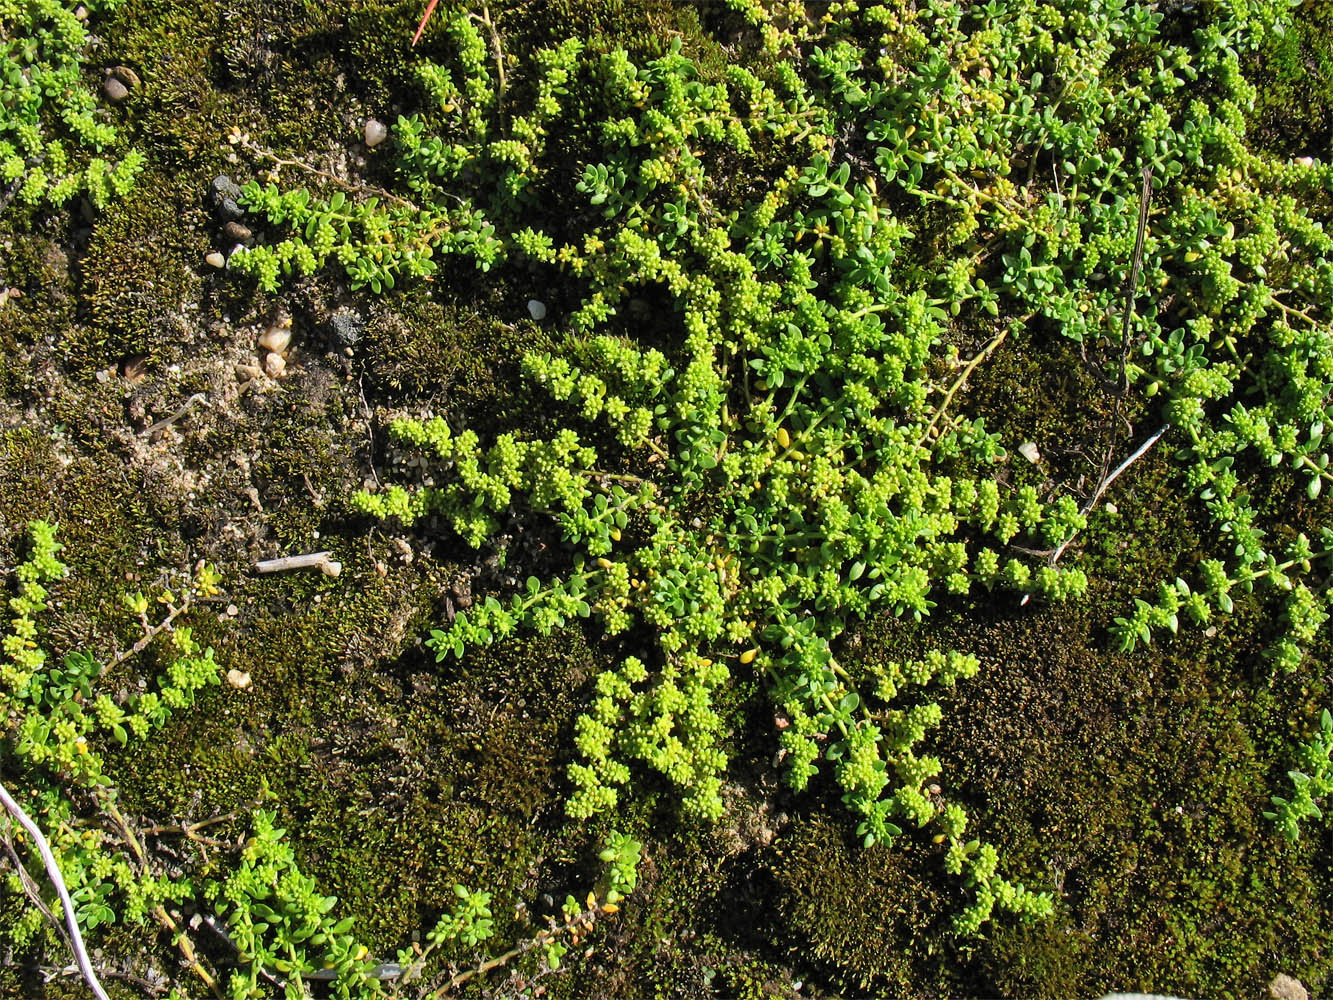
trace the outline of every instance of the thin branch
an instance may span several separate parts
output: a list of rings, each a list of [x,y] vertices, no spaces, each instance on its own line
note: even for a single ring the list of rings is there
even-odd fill
[[[102,967],[97,970],[100,977],[125,981],[137,986],[150,996],[160,996],[168,991],[167,987],[155,984],[145,978],[126,972],[109,969]],[[77,976],[81,974],[79,969],[75,966],[62,968],[44,967],[38,967],[47,981],[56,978]]]
[[[100,983],[87,953],[75,914],[75,910],[57,861],[46,838],[40,829],[10,794],[4,785],[0,782],[0,802],[34,840],[43,860],[47,875],[57,890],[63,909],[72,947],[82,976],[98,1000],[110,1000]]]
[[[216,977],[205,968],[194,950],[191,940],[161,904],[156,904],[150,912],[161,927],[172,935],[173,940],[189,967],[205,984],[218,1000],[222,1000],[223,994]],[[116,805],[111,793],[106,788],[98,788],[95,793],[102,808],[117,826],[124,842],[131,848],[141,868],[146,872],[148,868],[146,852],[124,816]]]
[[[420,207],[415,203],[376,186],[358,182],[352,182],[298,160],[287,159],[252,141],[247,136],[240,139],[237,144],[256,156],[270,161],[281,167],[291,167],[319,177],[346,191],[363,196],[373,195],[385,201],[389,201],[414,211],[420,211]]]
[[[482,3],[482,14],[480,18],[473,14],[469,16],[483,24],[489,31],[492,53],[496,65],[498,78],[497,93],[497,113],[502,110],[507,87],[504,66],[505,58],[498,32],[490,16],[488,4]]]
[[[2,839],[11,861],[15,868],[25,894],[42,915],[49,921],[72,953],[75,949],[65,929],[58,918],[50,910],[41,896],[39,887],[20,859],[6,828]]]
[[[178,410],[168,417],[153,424],[142,433],[145,438],[151,438],[154,433],[164,429],[184,416],[199,403],[207,404],[207,396],[203,393],[196,393],[188,398]]]
[[[1079,513],[1085,517],[1093,508],[1109,486],[1131,465],[1149,451],[1165,434],[1170,428],[1171,424],[1166,424],[1153,433],[1138,449],[1127,458],[1099,484],[1092,496],[1085,504]],[[1051,554],[1049,565],[1054,565],[1077,534],[1075,531]]]
[[[930,435],[947,409],[954,396],[981,362],[991,354],[1007,337],[1012,325],[1007,325],[972,359],[947,391],[943,400],[935,412],[918,442],[918,446],[923,446],[928,443]],[[1030,314],[1020,321],[1024,323],[1031,318]]]
[[[129,658],[143,651],[151,641],[163,632],[169,630],[177,617],[190,607],[191,597],[188,591],[179,607],[171,606],[168,616],[155,626],[148,626],[145,616],[144,621],[145,634],[129,649],[115,655],[111,661],[100,671],[99,676],[103,675],[109,670]]]

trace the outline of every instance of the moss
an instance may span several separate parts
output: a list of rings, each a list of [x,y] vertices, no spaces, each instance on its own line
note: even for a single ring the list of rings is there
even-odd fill
[[[949,974],[948,950],[940,947],[952,902],[939,877],[940,851],[902,842],[863,851],[840,817],[827,817],[818,813],[798,822],[775,850],[771,862],[776,907],[794,947],[818,963],[825,979],[841,990],[907,997],[958,995],[963,984]]]

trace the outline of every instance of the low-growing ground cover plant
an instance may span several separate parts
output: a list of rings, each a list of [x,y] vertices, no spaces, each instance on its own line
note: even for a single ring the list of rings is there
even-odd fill
[[[459,288],[488,290],[473,301],[513,297],[504,343],[540,344],[514,363],[518,416],[403,404],[386,416],[395,452],[417,454],[422,473],[390,476],[349,499],[353,511],[422,530],[393,541],[402,556],[445,552],[469,569],[470,591],[431,564],[382,651],[442,607],[425,645],[444,665],[437,674],[410,645],[376,673],[395,708],[377,734],[392,755],[421,737],[398,727],[398,686],[416,719],[448,717],[435,685],[485,673],[521,641],[558,651],[534,672],[570,671],[574,711],[548,727],[568,736],[545,791],[566,799],[519,806],[543,857],[513,853],[520,882],[571,862],[563,837],[585,838],[614,824],[676,844],[748,844],[712,883],[727,906],[755,864],[833,982],[868,986],[889,971],[873,954],[879,915],[848,923],[844,941],[821,856],[912,925],[925,956],[1021,955],[1008,983],[1066,974],[1060,961],[1117,925],[1093,898],[1112,891],[1085,856],[1070,858],[1058,781],[986,772],[990,744],[956,739],[988,684],[1016,673],[1002,645],[948,626],[960,613],[1078,623],[1098,668],[1134,678],[1109,689],[1133,732],[1197,718],[1173,707],[1197,695],[1203,726],[1179,735],[1232,742],[1279,774],[1326,691],[1320,671],[1331,551],[1325,446],[1329,393],[1328,166],[1266,132],[1253,133],[1281,88],[1312,58],[1310,28],[1289,3],[736,3],[707,8],[705,21],[743,57],[720,64],[669,38],[632,53],[593,37],[523,36],[522,58],[510,56],[512,28],[488,7],[441,9],[406,65],[420,86],[383,146],[318,160],[320,170],[232,129],[230,150],[256,153],[266,174],[239,199],[255,214],[238,224],[229,208],[230,275],[203,270],[217,311],[334,301],[369,312],[373,347],[328,356],[366,370],[393,352],[386,312],[465,297]],[[600,859],[612,868],[586,904],[570,898],[546,928],[506,951],[504,892],[469,873],[450,873],[430,912],[410,914],[434,929],[379,963],[350,928],[356,898],[374,890],[300,849],[302,803],[239,812],[248,838],[221,843],[216,864],[173,874],[158,894],[170,922],[177,908],[216,915],[184,990],[204,983],[240,995],[442,996],[506,964],[506,991],[563,971],[636,885],[640,843],[613,832]],[[1198,969],[1243,968],[1253,979],[1261,937],[1219,943],[1273,879],[1223,839],[1252,833],[1227,825],[1249,809],[1279,862],[1315,858],[1298,824],[1320,819],[1322,737],[1297,752],[1295,791],[1271,799],[1236,775],[1221,810],[1187,784],[1170,811],[1161,771],[1145,775],[1133,819],[1146,844],[1178,828],[1193,852],[1158,936]],[[36,672],[24,726],[91,717],[91,754],[143,735],[123,698],[89,712],[98,665],[84,653]],[[994,371],[1024,370],[1024,358],[1060,355],[1092,389],[1050,436],[1017,432]],[[1241,700],[1244,725],[1210,714],[1217,691],[1171,689],[1142,667],[1257,620],[1266,658],[1226,665],[1224,697]],[[410,782],[460,805],[477,793],[448,760],[476,754],[479,769],[523,768],[491,713],[464,739],[427,722],[430,761]],[[1118,580],[1119,529],[1157,503],[1136,490],[1166,477],[1198,543],[1169,539],[1151,573]],[[310,463],[298,488],[321,512],[267,511],[271,474],[250,500],[287,545],[317,526],[330,546],[368,529],[327,495]],[[236,366],[254,410],[270,392],[296,411],[327,371],[300,319],[287,377]],[[136,914],[117,878],[62,852],[74,874],[79,921],[99,940]],[[111,803],[15,758],[5,774],[71,798],[71,828],[106,829],[121,851]],[[674,901],[688,882],[660,855],[647,881],[668,884],[639,926],[669,955]],[[277,767],[367,759],[341,743],[307,752],[296,724],[265,751]],[[0,943],[61,948],[25,885],[9,884],[19,936]],[[310,50],[229,50],[247,80],[285,71]],[[350,640],[317,697],[356,707]],[[1031,836],[994,819],[995,788],[1022,789]],[[384,526],[351,545],[381,577]],[[743,982],[756,965],[718,967],[709,941],[706,982]],[[315,601],[343,599],[374,579],[349,570]],[[1040,740],[1069,721],[1059,702],[1021,738]],[[810,812],[774,844],[766,811]],[[558,646],[594,644],[604,660],[588,673]],[[867,636],[912,636],[912,652],[868,648]],[[303,661],[275,676],[302,687],[320,668]],[[823,799],[842,799],[844,830],[825,823]],[[402,788],[361,788],[374,810]],[[1134,703],[1152,683],[1161,719]]]
[[[27,949],[47,939],[88,959],[88,947],[65,936],[57,883],[73,904],[76,925],[91,942],[111,927],[155,925],[168,932],[181,955],[182,976],[172,987],[171,997],[196,996],[196,987],[235,999],[267,996],[275,985],[288,997],[308,997],[308,982],[325,981],[341,999],[437,995],[535,952],[525,976],[557,970],[565,953],[636,889],[641,843],[611,830],[598,858],[610,868],[583,904],[567,896],[560,918],[505,953],[491,957],[483,946],[493,935],[489,892],[455,886],[457,902],[426,935],[426,946],[404,948],[393,963],[376,963],[353,932],[353,918],[337,914],[338,898],[320,894],[315,880],[303,874],[274,812],[258,807],[234,868],[204,865],[211,878],[183,877],[151,850],[150,836],[172,834],[225,851],[229,843],[199,832],[237,817],[225,816],[191,824],[145,827],[123,814],[115,785],[107,775],[105,757],[132,742],[147,739],[167,723],[172,712],[190,708],[200,690],[221,681],[212,647],[201,648],[182,619],[196,602],[217,595],[221,578],[202,562],[182,587],[156,595],[165,613],[152,623],[144,594],[127,595],[126,604],[142,621],[142,638],[105,666],[84,650],[68,651],[57,665],[38,626],[55,587],[66,574],[54,525],[39,520],[30,525],[30,552],[13,574],[16,591],[7,601],[14,616],[2,644],[4,784],[23,816],[44,831],[59,875],[43,880],[44,860],[13,812],[0,812],[0,837],[11,863],[4,887],[5,947]],[[107,671],[145,652],[157,641],[167,644],[166,665],[156,684],[124,699],[105,691]],[[217,937],[233,950],[235,971],[220,972],[206,954]],[[165,978],[143,954],[131,979],[157,987]],[[81,970],[93,986],[98,973],[92,965]],[[194,910],[187,928],[181,909]]]
[[[15,197],[21,204],[61,206],[77,195],[85,195],[99,209],[111,197],[126,194],[143,163],[142,154],[131,148],[113,162],[100,155],[119,145],[116,128],[99,118],[97,99],[81,77],[89,38],[85,25],[91,11],[115,9],[116,0],[80,5],[76,8],[51,0],[28,2],[12,1],[0,7],[0,211]]]
[[[769,687],[788,783],[800,790],[827,760],[867,846],[937,820],[951,870],[978,887],[957,928],[975,932],[997,903],[1030,916],[1049,911],[1050,899],[997,878],[995,852],[963,836],[967,814],[940,793],[938,761],[913,749],[942,716],[925,692],[977,673],[965,649],[875,670],[833,652],[840,634],[870,613],[927,615],[937,594],[965,595],[978,586],[1056,600],[1082,594],[1088,579],[1063,556],[1108,479],[1124,412],[1154,420],[1213,521],[1222,549],[1112,624],[1122,650],[1231,607],[1230,591],[1264,582],[1289,592],[1273,660],[1293,670],[1327,614],[1305,578],[1330,552],[1303,534],[1268,544],[1243,485],[1286,463],[1315,503],[1329,474],[1321,447],[1329,393],[1328,240],[1320,221],[1333,169],[1310,158],[1280,160],[1245,146],[1245,115],[1257,99],[1236,50],[1268,44],[1292,20],[1280,6],[1163,12],[1146,5],[1029,3],[972,6],[836,3],[821,20],[740,3],[773,61],[766,76],[735,66],[713,83],[677,51],[638,67],[622,51],[589,52],[576,38],[538,52],[529,89],[509,92],[477,23],[462,9],[442,20],[450,61],[419,66],[428,112],[400,119],[394,133],[402,195],[355,200],[250,184],[246,204],[298,234],[231,258],[265,287],[336,258],[354,284],[383,290],[458,256],[486,272],[506,259],[558,267],[582,287],[563,353],[525,356],[523,374],[565,408],[567,425],[549,439],[502,434],[489,446],[438,418],[394,420],[391,436],[430,455],[445,485],[358,494],[357,509],[410,522],[439,514],[472,546],[482,546],[515,503],[554,515],[575,552],[572,573],[503,600],[493,595],[430,638],[440,658],[528,627],[543,632],[589,615],[626,642],[623,666],[602,675],[576,733],[570,816],[615,809],[637,766],[659,772],[678,788],[686,814],[715,821],[723,810],[724,728],[713,699],[736,670],[758,671]],[[1038,336],[1072,338],[1115,402],[1099,487],[1088,501],[995,475],[1006,446],[954,406],[956,393],[993,351]],[[634,298],[669,302],[680,332],[668,352],[634,342]],[[729,192],[725,178],[789,162],[763,194]],[[539,205],[583,196],[587,212],[546,226]],[[580,162],[573,193],[558,168]]]

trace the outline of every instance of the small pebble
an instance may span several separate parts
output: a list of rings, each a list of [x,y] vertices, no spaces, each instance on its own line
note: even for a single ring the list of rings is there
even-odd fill
[[[135,71],[129,67],[121,65],[111,66],[107,71],[108,75],[119,80],[127,87],[131,89],[139,87],[141,83],[140,79]]]
[[[264,357],[264,371],[270,378],[277,379],[281,377],[285,371],[286,361],[281,355],[270,352]]]
[[[205,260],[209,265],[220,270],[226,266],[226,259],[222,253],[217,251],[212,251],[206,255]]]
[[[286,352],[291,340],[291,320],[284,317],[270,325],[258,339],[259,346],[269,351],[280,354]]]
[[[535,321],[540,321],[546,317],[547,313],[546,305],[542,302],[536,299],[532,299],[527,302],[527,308],[531,317]]]
[[[252,681],[250,673],[234,668],[228,670],[226,677],[229,683],[234,687],[240,690],[245,690],[251,687]]]
[[[242,194],[241,188],[228,175],[220,175],[211,182],[211,201],[216,212],[225,220],[238,220],[243,217],[245,213],[239,206],[238,201]]]
[[[236,367],[236,375],[239,380],[247,380],[259,378],[263,373],[262,369],[258,366],[247,364],[238,364]]]
[[[248,227],[234,221],[228,221],[224,227],[223,231],[227,238],[241,244],[247,244],[253,241],[253,233]]]
[[[104,81],[103,88],[104,92],[109,100],[118,103],[126,99],[129,95],[129,91],[125,84],[115,77],[108,76]]]
[[[365,145],[372,148],[383,142],[388,136],[388,128],[377,119],[371,118],[365,122],[363,136]]]
[[[238,607],[234,604],[229,604],[226,609],[227,616],[231,617],[235,617],[238,615],[239,611]]]
[[[1038,448],[1034,442],[1028,441],[1018,446],[1018,452],[1031,463],[1036,464],[1041,461],[1041,455]]]

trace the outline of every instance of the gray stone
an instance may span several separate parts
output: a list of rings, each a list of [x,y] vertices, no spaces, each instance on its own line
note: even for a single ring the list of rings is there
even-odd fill
[[[363,131],[363,137],[365,145],[372,148],[379,145],[388,137],[389,131],[386,125],[371,117],[365,123]]]
[[[220,175],[211,182],[211,198],[213,207],[219,216],[225,220],[238,220],[244,217],[245,213],[239,206],[238,201],[242,193],[241,188],[226,175]]]
[[[344,349],[349,349],[355,346],[364,334],[365,322],[360,315],[350,308],[342,308],[333,313],[329,321],[329,327],[330,335],[335,345]]]

